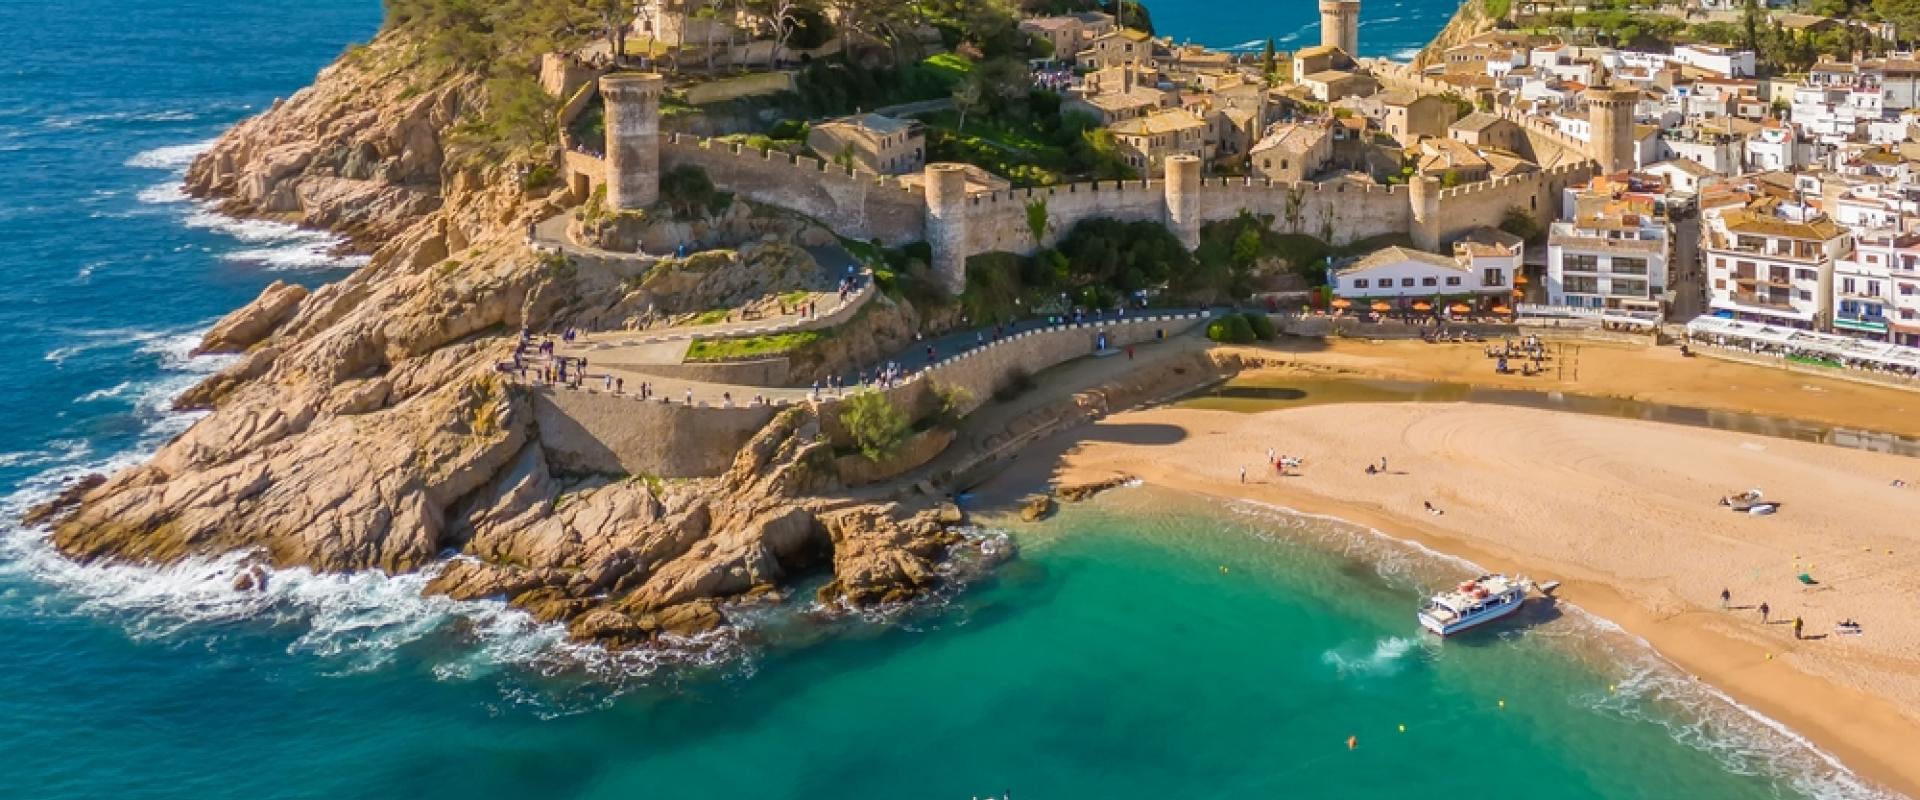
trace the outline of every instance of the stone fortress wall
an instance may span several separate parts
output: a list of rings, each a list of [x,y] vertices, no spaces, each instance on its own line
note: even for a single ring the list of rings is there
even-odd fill
[[[768,406],[741,405],[732,408],[678,403],[669,386],[659,399],[642,401],[632,394],[616,395],[596,390],[535,386],[531,390],[541,444],[557,468],[567,472],[688,477],[719,475],[730,465],[733,455],[784,406],[799,402],[816,402],[825,431],[837,445],[852,441],[838,422],[837,408],[843,397],[808,398],[802,390],[785,390]],[[968,399],[958,410],[968,414],[993,399],[994,392],[1022,373],[1031,375],[1092,353],[1100,333],[1106,333],[1109,348],[1120,348],[1183,334],[1206,321],[1205,313],[1139,315],[1122,320],[1061,325],[1019,333],[947,358],[884,391],[891,402],[917,419],[934,412],[942,401],[938,392],[959,388]],[[734,393],[750,397],[752,390]]]
[[[1083,182],[1038,188],[969,193],[960,167],[935,163],[926,168],[924,188],[915,189],[895,177],[830,165],[814,158],[759,150],[697,137],[657,132],[658,92],[653,78],[613,75],[601,80],[611,119],[634,120],[633,124],[608,125],[607,153],[605,182],[624,198],[657,197],[658,171],[691,164],[704,169],[716,186],[754,201],[791,209],[814,218],[841,235],[893,246],[924,240],[932,246],[935,272],[950,291],[963,290],[967,257],[1001,251],[1025,254],[1055,243],[1079,222],[1100,217],[1164,223],[1189,247],[1198,246],[1200,225],[1248,212],[1272,217],[1278,229],[1320,236],[1340,245],[1387,234],[1409,233],[1417,247],[1433,251],[1474,227],[1498,225],[1509,208],[1521,208],[1541,219],[1556,216],[1563,190],[1591,178],[1600,162],[1588,155],[1590,148],[1540,120],[1506,112],[1502,116],[1522,127],[1541,162],[1555,164],[1537,173],[1442,189],[1431,178],[1403,186],[1374,186],[1343,182],[1285,184],[1257,178],[1201,178],[1198,160],[1175,156],[1161,179]],[[1375,66],[1386,85],[1442,94],[1453,88],[1393,65]],[[1045,204],[1049,224],[1037,242],[1028,224],[1028,207],[1036,202]],[[1622,113],[1620,109],[1596,105],[1596,117]],[[651,147],[658,155],[649,159],[637,151]]]

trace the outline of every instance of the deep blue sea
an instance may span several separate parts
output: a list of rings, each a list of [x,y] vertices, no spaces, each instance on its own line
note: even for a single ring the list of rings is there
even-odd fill
[[[1208,508],[1131,489],[1019,534],[1024,555],[992,581],[902,619],[816,624],[787,611],[767,615],[742,639],[713,641],[705,664],[666,667],[587,651],[495,604],[420,599],[420,577],[277,575],[267,596],[232,593],[216,561],[160,570],[71,566],[12,521],[70,476],[131,463],[194,420],[166,412],[169,398],[220,364],[187,356],[200,330],[277,278],[318,284],[345,274],[325,235],[223,218],[179,195],[177,176],[206,140],[308,82],[318,68],[378,25],[376,0],[75,0],[59,4],[0,0],[7,53],[0,70],[0,258],[0,670],[0,798],[341,798],[932,797],[1403,797],[1498,791],[1550,798],[1875,796],[1817,751],[1677,673],[1635,641],[1576,611],[1545,612],[1496,634],[1442,645],[1414,636],[1410,613],[1423,589],[1472,569],[1335,523],[1250,507]],[[1284,49],[1317,36],[1307,0],[1159,1],[1154,8],[1162,32],[1221,46],[1276,37]],[[1452,11],[1444,0],[1368,4],[1362,36],[1369,55],[1416,48]]]

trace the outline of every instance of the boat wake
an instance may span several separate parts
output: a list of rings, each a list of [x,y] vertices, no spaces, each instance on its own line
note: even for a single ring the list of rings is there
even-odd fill
[[[1424,644],[1419,638],[1395,636],[1382,638],[1372,643],[1361,643],[1358,648],[1346,647],[1327,650],[1322,655],[1322,662],[1334,668],[1341,678],[1359,678],[1399,674],[1413,659],[1409,655],[1418,656],[1423,652]]]

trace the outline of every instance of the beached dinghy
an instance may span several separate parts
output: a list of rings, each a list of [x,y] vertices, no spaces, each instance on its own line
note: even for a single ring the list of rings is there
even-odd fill
[[[1455,634],[1510,615],[1521,607],[1533,584],[1524,577],[1512,578],[1502,575],[1485,575],[1475,580],[1463,582],[1453,590],[1436,594],[1418,611],[1417,618],[1425,629],[1443,636]]]
[[[1765,500],[1762,491],[1756,488],[1741,493],[1724,496],[1720,501],[1720,505],[1738,513],[1745,513],[1758,516],[1770,515],[1776,512],[1780,506],[1779,502]]]

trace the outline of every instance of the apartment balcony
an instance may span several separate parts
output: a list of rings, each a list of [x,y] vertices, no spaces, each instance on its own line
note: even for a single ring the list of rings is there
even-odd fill
[[[1733,292],[1732,297],[1733,302],[1743,306],[1794,313],[1800,312],[1792,303],[1790,297],[1783,293],[1779,294],[1774,294],[1747,292]]]
[[[1736,275],[1733,282],[1749,292],[1759,291],[1761,287],[1769,287],[1783,290],[1793,288],[1791,279],[1760,278],[1753,276],[1740,276]]]
[[[1833,328],[1864,333],[1884,334],[1888,332],[1891,324],[1889,318],[1882,315],[1871,315],[1836,313],[1832,321]]]

